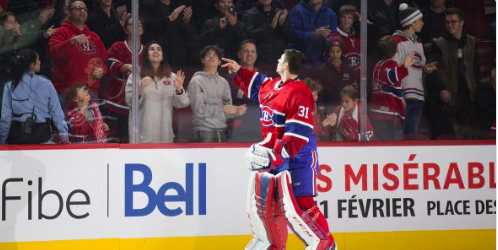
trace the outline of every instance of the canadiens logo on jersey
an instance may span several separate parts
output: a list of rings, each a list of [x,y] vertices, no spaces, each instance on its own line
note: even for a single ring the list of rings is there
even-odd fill
[[[263,106],[262,108],[261,106],[261,114],[260,121],[261,119],[261,124],[266,127],[270,127],[274,125],[273,116],[274,112],[271,108],[267,106]]]
[[[415,53],[413,59],[413,65],[411,67],[416,70],[421,71],[423,67],[422,64],[422,55],[420,53],[416,52]]]
[[[83,54],[87,56],[91,56],[92,55],[97,54],[97,46],[95,42],[96,41],[90,41],[86,44],[75,43],[74,46]]]
[[[345,56],[349,63],[350,68],[354,69],[355,70],[359,68],[360,64],[360,54],[352,52],[345,55]]]

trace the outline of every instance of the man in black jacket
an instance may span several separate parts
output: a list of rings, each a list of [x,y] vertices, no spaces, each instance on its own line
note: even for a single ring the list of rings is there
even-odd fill
[[[111,45],[118,41],[121,41],[125,39],[126,35],[124,31],[124,23],[126,16],[131,14],[124,14],[120,17],[118,17],[114,8],[112,8],[112,4],[113,0],[97,0],[98,4],[92,12],[88,15],[87,25],[89,29],[97,34],[101,39],[107,49],[109,49]]]
[[[242,20],[244,22],[246,31],[250,39],[254,39],[258,45],[259,57],[259,62],[263,64],[269,63],[273,65],[279,59],[281,55],[287,47],[288,43],[293,41],[294,37],[294,32],[289,19],[287,10],[277,9],[271,0],[258,0],[258,5],[246,11]]]
[[[243,23],[239,19],[235,10],[235,7],[232,0],[216,0],[215,6],[219,13],[219,16],[205,21],[201,33],[201,40],[203,45],[216,45],[224,50],[227,58],[236,58],[238,50],[239,44],[247,38]]]

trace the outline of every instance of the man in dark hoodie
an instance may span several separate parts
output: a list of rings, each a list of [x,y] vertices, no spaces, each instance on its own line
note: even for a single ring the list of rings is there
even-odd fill
[[[64,21],[61,26],[50,39],[49,46],[49,52],[54,61],[52,68],[52,79],[59,96],[62,106],[64,106],[65,99],[63,94],[70,86],[78,83],[82,83],[89,87],[90,93],[92,99],[98,99],[99,81],[107,71],[105,64],[107,57],[106,49],[102,41],[98,35],[88,29],[85,23],[88,16],[88,9],[83,1],[79,0],[70,0],[68,7],[69,12],[68,21]]]
[[[290,13],[290,20],[295,33],[295,40],[294,47],[305,54],[306,58],[306,63],[311,66],[319,65],[324,61],[323,52],[325,50],[326,38],[331,34],[336,32],[337,24],[337,18],[336,13],[325,4],[324,5],[324,0],[301,0],[301,2],[292,9]]]
[[[442,36],[434,40],[432,47],[432,56],[431,60],[437,61],[440,69],[435,76],[433,83],[438,85],[435,106],[438,112],[435,115],[433,138],[443,134],[468,134],[469,123],[474,110],[474,95],[477,84],[480,79],[480,67],[475,38],[467,34],[464,30],[464,12],[456,8],[447,9],[445,19],[446,31]]]

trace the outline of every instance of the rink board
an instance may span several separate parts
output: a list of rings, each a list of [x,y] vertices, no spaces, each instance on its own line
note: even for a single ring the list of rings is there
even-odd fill
[[[247,144],[210,145],[108,145],[104,148],[88,147],[68,149],[52,148],[22,148],[0,151],[0,187],[2,203],[0,207],[0,249],[241,249],[250,239],[250,230],[245,211],[245,202],[249,172],[243,162]],[[331,144],[320,147],[318,151],[321,169],[317,183],[319,194],[316,199],[319,207],[327,217],[333,233],[341,249],[477,249],[496,249],[496,173],[495,168],[496,146],[483,142],[461,145],[377,144]],[[293,235],[289,238],[288,249],[303,249],[303,244]]]

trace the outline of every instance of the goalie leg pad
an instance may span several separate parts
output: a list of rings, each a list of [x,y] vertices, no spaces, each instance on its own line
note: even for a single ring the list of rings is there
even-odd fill
[[[306,244],[305,250],[327,250],[335,248],[335,243],[333,238],[328,229],[327,224],[323,225],[323,220],[319,219],[320,215],[323,216],[319,210],[314,204],[308,209],[304,211],[300,208],[292,190],[290,173],[287,171],[283,171],[277,175],[277,192],[278,196],[277,198],[281,209],[285,212],[285,216],[294,233]]]
[[[276,178],[273,174],[263,172],[258,172],[251,175],[252,180],[254,180],[254,186],[250,188],[249,195],[250,197],[253,189],[254,191],[252,198],[247,199],[252,200],[250,205],[248,201],[248,214],[250,218],[253,229],[254,238],[246,247],[246,249],[263,250],[278,250],[285,249],[287,238],[287,223],[283,213],[281,213],[275,198]]]
[[[246,245],[245,250],[265,250],[269,248],[270,244],[268,239],[266,235],[266,231],[264,227],[263,221],[259,217],[257,208],[255,195],[256,187],[256,176],[259,172],[252,172],[250,177],[247,198],[246,209],[251,227],[253,236],[253,239]]]

